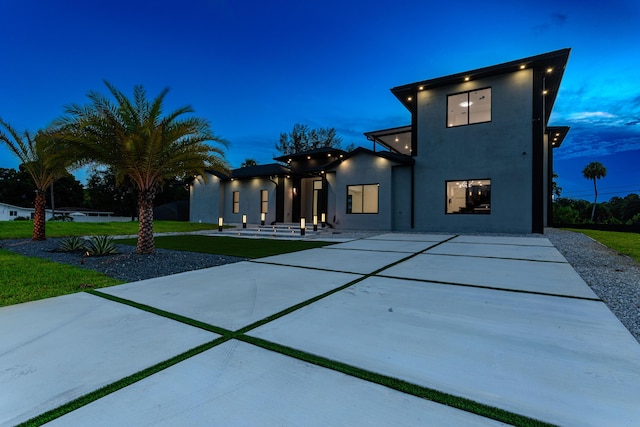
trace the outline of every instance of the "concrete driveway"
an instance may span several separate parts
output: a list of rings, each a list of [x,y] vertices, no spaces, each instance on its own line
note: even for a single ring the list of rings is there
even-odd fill
[[[640,346],[545,237],[492,237],[394,233],[332,245],[327,247],[190,272],[0,309],[0,425],[14,425],[61,407],[51,425],[323,425],[502,425],[495,418],[522,424],[531,418],[558,425],[640,425]],[[439,402],[453,402],[465,411]]]

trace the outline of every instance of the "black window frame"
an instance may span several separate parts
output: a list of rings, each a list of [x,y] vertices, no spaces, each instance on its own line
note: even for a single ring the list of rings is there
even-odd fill
[[[476,178],[472,179],[445,180],[445,215],[491,215],[492,211],[491,193],[492,187],[491,178]],[[449,183],[457,183],[460,182],[465,182],[468,184],[465,188],[465,206],[464,211],[449,212],[449,203],[450,201],[448,191],[449,187]],[[484,187],[488,189],[488,203],[478,203],[475,205],[469,202],[469,197],[474,198],[473,194],[469,195],[467,191],[469,187],[469,183],[474,181],[489,181],[489,185]],[[479,195],[475,195],[476,199]],[[484,207],[484,205],[488,205],[488,207]]]
[[[492,86],[485,87],[479,88],[448,94],[447,93],[446,110],[446,121],[445,126],[448,128],[455,128],[472,125],[488,123],[492,122],[493,117],[493,113],[492,109],[493,105],[493,93]],[[449,105],[449,101],[452,96],[456,96],[464,94],[467,94],[467,103],[469,103],[469,99],[470,93],[474,92],[478,92],[486,89],[490,90],[491,98],[489,109],[489,113],[490,117],[489,120],[470,123],[471,109],[471,105],[467,105],[467,123],[465,124],[451,125],[449,118],[450,110]]]
[[[353,215],[375,215],[379,214],[379,209],[380,199],[379,195],[380,183],[370,183],[368,184],[362,184],[346,185],[346,214]],[[364,210],[365,199],[364,196],[364,187],[368,186],[375,186],[377,189],[377,195],[376,212],[353,212],[352,205],[352,199],[349,198],[349,187],[362,187],[362,210]]]

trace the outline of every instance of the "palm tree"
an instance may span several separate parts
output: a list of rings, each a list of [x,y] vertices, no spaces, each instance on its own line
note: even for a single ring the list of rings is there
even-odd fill
[[[593,223],[598,194],[596,181],[601,178],[605,177],[607,172],[606,168],[599,162],[590,162],[583,170],[583,177],[589,180],[593,180],[594,186],[595,195],[594,202],[591,215],[591,220]]]
[[[225,141],[213,135],[207,119],[183,116],[194,111],[190,106],[184,106],[163,115],[163,102],[169,88],[163,89],[155,99],[148,101],[144,87],[134,86],[133,99],[129,98],[111,84],[104,81],[115,102],[94,90],[87,95],[91,103],[84,106],[73,104],[64,108],[67,115],[58,120],[61,134],[69,145],[69,149],[77,159],[109,166],[115,173],[117,183],[122,183],[127,176],[133,181],[137,191],[139,230],[136,252],[142,254],[155,253],[153,230],[153,208],[156,192],[165,180],[190,174],[204,174],[205,169],[223,171],[227,169],[222,149],[206,142],[213,142],[226,146]]]
[[[30,175],[36,187],[34,205],[34,223],[32,240],[46,240],[46,191],[56,180],[67,174],[67,169],[71,164],[70,158],[65,155],[60,141],[56,139],[50,131],[39,131],[33,136],[27,131],[20,133],[9,124],[0,118],[0,125],[5,131],[0,130],[0,139],[21,161],[25,171]]]

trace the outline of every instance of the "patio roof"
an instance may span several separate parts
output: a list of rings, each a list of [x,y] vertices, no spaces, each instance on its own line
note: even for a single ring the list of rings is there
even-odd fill
[[[411,134],[412,128],[410,124],[405,126],[397,127],[388,129],[369,132],[364,133],[365,137],[369,140],[379,144],[385,147],[393,152],[407,155],[411,155]]]

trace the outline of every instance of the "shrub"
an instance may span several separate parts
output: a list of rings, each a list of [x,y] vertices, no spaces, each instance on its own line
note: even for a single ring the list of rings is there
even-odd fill
[[[49,219],[48,221],[71,222],[75,221],[74,220],[74,218],[66,214],[61,214],[63,215],[57,215]]]
[[[72,236],[61,241],[57,249],[58,251],[69,252],[77,251],[86,249],[84,240],[77,236]]]
[[[18,216],[12,220],[17,221],[30,221],[31,219],[31,218],[23,216]]]
[[[101,236],[95,236],[90,239],[86,245],[87,252],[92,256],[102,256],[114,254],[119,253],[115,244],[112,237],[104,235]]]

